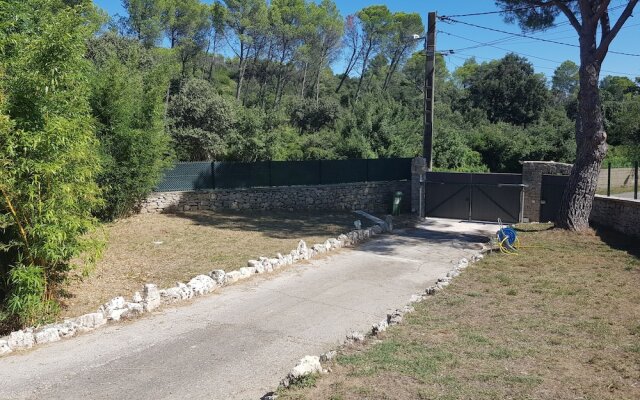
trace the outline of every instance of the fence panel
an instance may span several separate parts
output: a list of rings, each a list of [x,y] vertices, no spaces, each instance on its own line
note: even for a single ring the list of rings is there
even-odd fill
[[[609,163],[603,163],[598,180],[597,194],[601,194],[609,196],[638,199],[637,180],[638,162],[630,163],[627,167],[614,167]]]
[[[271,173],[271,181],[270,186],[283,186],[306,185],[315,185],[320,184],[321,161],[274,161],[270,163]]]
[[[229,162],[213,162],[214,178],[214,188],[242,188],[270,186],[269,161],[264,162],[243,163]]]
[[[156,191],[161,192],[198,190],[218,188],[238,188],[305,185],[334,184],[357,182],[365,182],[407,180],[411,179],[411,159],[407,158],[397,159],[370,159],[290,161],[269,161],[248,163],[234,162],[181,162],[165,172],[163,180],[157,185]]]
[[[406,180],[411,179],[411,166],[412,158],[391,158],[389,159],[373,159],[367,160],[368,164],[368,174],[367,181],[387,181]]]
[[[368,160],[362,159],[351,159],[349,160],[323,160],[321,163],[321,178],[320,183],[325,184],[334,184],[356,182],[363,182],[367,181],[367,164]]]
[[[187,191],[207,189],[213,188],[213,178],[211,168],[211,162],[179,162],[172,169],[165,171],[164,178],[156,187],[156,191],[160,192],[183,191]]]

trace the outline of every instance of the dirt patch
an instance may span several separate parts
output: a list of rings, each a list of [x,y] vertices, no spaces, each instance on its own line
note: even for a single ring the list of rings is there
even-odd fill
[[[364,346],[344,350],[331,367],[334,372],[317,380],[315,387],[283,391],[281,399],[485,399],[508,398],[531,399],[640,399],[640,264],[637,242],[604,232],[579,235],[556,230],[521,233],[523,248],[519,256],[492,254],[457,278],[443,292],[416,306],[416,313],[406,316],[404,324],[392,328],[379,340]]]
[[[353,220],[361,219],[365,227],[371,224],[352,213],[274,212],[247,212],[239,213],[225,212],[193,211],[176,214],[150,214],[138,215],[104,226],[108,243],[103,257],[89,276],[74,275],[65,289],[62,317],[75,316],[94,311],[103,303],[117,295],[129,297],[146,283],[155,283],[162,287],[173,285],[178,281],[186,281],[199,274],[207,273],[213,269],[234,270],[246,265],[247,260],[263,256],[275,256],[277,252],[287,253],[296,247],[299,240],[304,239],[310,246],[353,229]]]

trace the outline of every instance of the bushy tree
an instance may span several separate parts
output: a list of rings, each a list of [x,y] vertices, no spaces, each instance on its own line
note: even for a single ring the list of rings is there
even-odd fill
[[[433,151],[434,157],[433,163],[435,169],[443,171],[477,172],[484,172],[489,169],[482,161],[482,157],[479,152],[471,148],[470,143],[472,137],[469,133],[474,128],[475,124],[469,124],[460,113],[452,110],[450,105],[442,103],[436,103],[435,107],[435,111],[438,117],[435,123],[434,147]],[[417,147],[421,148],[422,144],[422,136],[417,143]]]
[[[103,191],[105,202],[98,214],[102,219],[109,220],[129,214],[149,193],[161,178],[163,169],[169,166],[171,153],[169,137],[164,128],[164,97],[169,78],[166,63],[154,50],[147,50],[137,41],[109,33],[91,40],[88,53],[94,67],[91,77],[92,91],[90,101],[97,128],[97,135],[101,145],[102,171],[96,179]]]
[[[329,100],[325,100],[317,102],[314,100],[299,100],[291,108],[291,121],[294,126],[300,129],[301,132],[316,132],[326,127],[333,127],[339,114],[339,104],[335,101]]]
[[[158,44],[162,36],[163,26],[163,13],[165,10],[165,2],[162,0],[123,0],[122,5],[127,11],[127,16],[124,20],[127,30],[146,47],[150,48]]]
[[[635,82],[626,77],[614,76],[607,76],[602,81],[600,85],[602,96],[604,123],[608,133],[608,143],[612,145],[619,146],[625,149],[628,154],[628,162],[638,160],[640,145],[640,86]]]
[[[505,122],[517,125],[527,125],[537,120],[545,107],[548,96],[544,77],[535,73],[533,67],[525,58],[513,54],[509,54],[500,60],[481,64],[468,80],[468,87],[469,99],[473,107],[484,110],[487,114],[487,118],[492,122]]]
[[[217,94],[209,82],[201,79],[194,78],[183,82],[180,91],[171,100],[169,110],[169,130],[173,139],[178,159],[182,161],[197,161],[223,159],[227,151],[226,138],[232,135],[236,120],[236,108],[233,103]]]
[[[273,133],[269,122],[269,118],[263,110],[256,108],[240,108],[233,133],[228,139],[229,147],[227,157],[232,160],[249,162],[258,161],[269,160],[271,156]]]
[[[70,268],[70,260],[81,255],[95,254],[95,248],[83,235],[94,226],[93,210],[101,201],[95,178],[99,171],[98,147],[88,100],[91,91],[86,79],[91,66],[85,57],[86,41],[94,34],[94,9],[91,1],[75,1],[72,6],[61,0],[27,0],[0,3],[0,69],[3,73],[0,100],[0,249],[2,253],[2,278],[4,307],[21,326],[43,321],[57,309],[54,299],[56,284],[61,282]]]
[[[554,72],[552,79],[552,92],[560,102],[566,102],[570,99],[576,96],[579,85],[579,66],[572,61],[569,60],[562,63]]]

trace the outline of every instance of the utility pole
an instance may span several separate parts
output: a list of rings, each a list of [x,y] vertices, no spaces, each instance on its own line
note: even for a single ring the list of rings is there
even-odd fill
[[[433,141],[434,105],[435,65],[435,53],[436,23],[437,17],[436,12],[428,12],[428,27],[424,48],[426,56],[424,91],[424,112],[423,116],[424,120],[423,156],[427,161],[428,172],[432,170],[433,163],[432,158]]]

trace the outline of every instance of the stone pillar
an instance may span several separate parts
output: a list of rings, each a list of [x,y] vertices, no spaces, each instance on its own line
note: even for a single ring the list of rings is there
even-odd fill
[[[571,171],[572,165],[568,164],[549,161],[523,161],[522,178],[523,184],[527,186],[524,189],[524,194],[523,215],[524,221],[535,222],[539,222],[541,205],[540,202],[541,198],[542,180],[542,175],[569,175]]]
[[[428,169],[427,160],[422,157],[417,157],[412,160],[411,196],[411,212],[421,217],[425,216],[425,197],[424,190],[425,186],[424,182],[425,180],[425,175]]]

